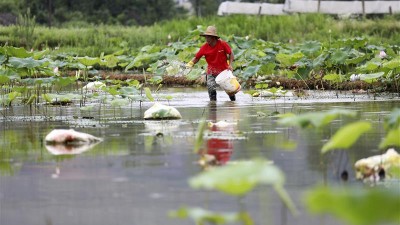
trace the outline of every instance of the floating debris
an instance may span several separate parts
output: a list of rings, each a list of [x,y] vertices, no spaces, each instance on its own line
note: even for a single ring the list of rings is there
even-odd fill
[[[235,125],[237,125],[237,123],[232,123],[225,121],[219,121],[215,123],[211,122],[209,122],[208,125],[210,127],[216,126],[217,127],[224,128],[222,127],[227,127]]]
[[[78,132],[72,129],[55,129],[49,133],[45,138],[45,142],[48,144],[75,144],[77,145],[81,144],[98,142],[102,141],[102,139],[86,133]]]
[[[144,112],[144,119],[156,119],[154,120],[161,119],[181,119],[182,117],[179,111],[175,108],[171,106],[167,106],[159,103],[155,103],[154,105]]]
[[[370,178],[375,181],[379,181],[381,179],[386,177],[388,169],[392,166],[400,167],[400,155],[392,148],[387,150],[387,152],[381,155],[377,155],[362,159],[358,160],[355,164],[356,174],[356,179],[363,179]]]
[[[54,155],[71,155],[80,154],[88,150],[98,143],[102,141],[102,139],[86,133],[78,132],[72,129],[55,129],[48,134],[45,138],[46,145],[45,146],[50,153]]]
[[[103,87],[105,87],[107,86],[103,83],[99,81],[93,81],[95,82],[90,82],[82,88],[85,90],[90,91],[101,91]]]

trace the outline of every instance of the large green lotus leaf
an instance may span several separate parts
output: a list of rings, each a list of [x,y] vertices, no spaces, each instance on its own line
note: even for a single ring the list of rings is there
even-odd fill
[[[0,55],[0,65],[4,63],[6,60],[6,56],[4,55]]]
[[[385,119],[385,128],[388,129],[393,129],[398,127],[399,125],[400,127],[400,108],[394,108],[391,113]]]
[[[147,86],[145,89],[144,87],[146,97],[151,101],[153,102],[154,100],[153,95],[152,97],[151,91]]]
[[[6,54],[12,57],[25,58],[27,58],[33,56],[33,53],[31,52],[26,51],[24,48],[21,48],[9,46],[5,46],[4,48],[6,49]]]
[[[243,79],[247,80],[253,76],[257,75],[258,72],[261,67],[261,65],[258,65],[254,66],[250,66],[245,69],[239,76],[241,77],[239,78],[245,78]]]
[[[389,130],[388,134],[385,137],[380,143],[379,146],[380,149],[385,149],[389,147],[393,147],[395,146],[400,147],[400,127],[399,125],[397,129],[393,129]]]
[[[17,71],[21,69],[6,68],[8,69],[2,68],[0,66],[0,74],[6,76],[10,79],[13,80],[20,79],[20,74],[18,73],[19,72]]]
[[[169,212],[169,217],[182,219],[186,219],[189,218],[196,222],[195,223],[199,225],[204,224],[212,224],[219,225],[236,222],[239,222],[241,217],[243,213],[218,213],[207,210],[200,208],[187,208],[183,207],[179,209],[178,210]],[[254,223],[245,223],[245,225],[249,225]]]
[[[354,47],[352,48],[357,49],[366,46],[367,40],[366,38],[362,37],[357,37],[353,38],[347,38],[339,40],[333,43],[333,46],[339,48],[343,46]]]
[[[351,147],[358,139],[361,135],[365,133],[371,129],[371,122],[360,121],[359,122],[355,122],[347,125],[339,129],[329,141],[323,146],[321,151],[323,154],[331,150],[336,149],[347,149]]]
[[[353,48],[350,52],[350,57],[352,57],[348,59],[344,62],[348,65],[350,64],[354,64],[356,65],[364,61],[368,58],[368,55],[364,53],[358,51],[354,49]]]
[[[362,65],[357,68],[357,71],[364,72],[370,72],[375,70],[379,68],[380,65],[381,67],[381,63],[376,61],[371,60],[371,61],[368,62]]]
[[[189,62],[187,61],[191,60],[198,50],[198,48],[193,46],[189,47],[188,47],[178,53],[177,57],[179,61],[184,62]],[[171,60],[171,57],[166,58],[169,60]]]
[[[300,51],[306,55],[311,56],[318,54],[321,49],[322,45],[320,42],[316,41],[307,41],[301,45],[300,46]]]
[[[264,184],[282,187],[284,182],[284,175],[281,170],[269,162],[261,160],[254,160],[256,161],[241,162],[237,162],[222,167],[214,168],[211,170],[205,171],[194,177],[189,180],[190,186],[197,189],[200,188],[211,190],[217,190],[232,195],[244,195],[250,191],[259,184]]]
[[[351,110],[341,109],[333,109],[328,111],[322,112],[311,112],[298,115],[290,114],[292,113],[286,114],[282,114],[280,119],[278,121],[279,124],[290,126],[298,126],[302,128],[320,128],[328,124],[335,119],[341,115],[345,116],[354,117],[357,115],[357,112]]]
[[[106,87],[102,86],[101,88],[104,92],[105,91],[113,96],[119,95],[120,93],[116,86]]]
[[[356,188],[342,187],[330,188],[321,186],[308,191],[305,195],[305,202],[308,210],[313,213],[318,214],[327,214],[344,221],[348,224],[355,225],[363,225],[396,224],[400,224],[399,202],[400,198],[399,189],[395,190],[389,189],[367,188]]]
[[[181,69],[180,65],[174,64],[172,64],[166,67],[166,71],[167,75],[172,76],[178,75],[180,73]]]
[[[0,75],[0,85],[3,85],[8,83],[8,81],[9,83],[11,79],[7,76],[5,75]]]
[[[267,62],[269,63],[262,64],[262,65],[259,71],[260,73],[261,74],[266,75],[273,74],[276,66],[276,64],[272,62]]]
[[[186,75],[187,79],[191,80],[195,80],[202,76],[203,70],[201,69],[193,69],[189,71]]]
[[[80,63],[88,67],[88,66],[92,66],[96,64],[100,63],[100,59],[97,57],[92,57],[87,56],[83,57],[77,57],[76,60]]]
[[[21,93],[20,92],[12,91],[14,92],[9,92],[11,93],[7,94],[8,96],[7,100],[7,104],[9,104],[14,101],[17,97],[21,96]]]
[[[33,58],[37,60],[42,58],[44,56],[50,52],[50,51],[51,50],[47,49],[42,51],[36,52],[33,53]]]
[[[10,57],[9,60],[8,64],[12,67],[19,69],[20,68],[25,68],[30,69],[37,68],[43,65],[46,61],[47,60],[36,60],[30,57],[28,58],[22,58],[14,57]],[[48,64],[48,61],[47,62]]]
[[[396,58],[392,60],[387,62],[383,63],[383,68],[392,69],[400,68],[400,58]]]
[[[112,55],[108,55],[104,56],[102,60],[99,60],[101,66],[102,65],[103,65],[109,68],[113,68],[117,66],[119,61],[119,60],[116,56]]]
[[[346,60],[349,56],[349,53],[346,51],[338,49],[336,49],[331,55],[330,61],[335,65],[342,64],[344,64]]]
[[[304,56],[304,54],[300,52],[295,52],[297,53],[290,54],[282,53],[278,53],[276,56],[276,60],[284,67],[292,66],[294,64],[299,60],[303,58]]]
[[[371,83],[378,78],[382,77],[385,73],[383,72],[377,72],[379,73],[365,74],[360,74],[360,80],[362,80],[368,83]]]
[[[86,69],[85,65],[81,64],[83,63],[75,62],[70,62],[66,64],[67,68],[82,70]]]
[[[344,80],[343,75],[338,74],[334,73],[330,74],[327,74],[323,76],[323,80],[332,81],[330,82],[338,83]]]
[[[309,59],[305,58],[303,58],[296,62],[297,68],[296,67],[297,72],[296,76],[300,78],[298,79],[307,79],[309,75],[312,70],[312,63]]]
[[[246,51],[246,49],[235,49],[234,51],[233,49],[235,60],[238,59],[244,55]]]
[[[158,52],[162,49],[161,48],[160,46],[157,46],[153,44],[154,45],[148,45],[141,48],[140,51],[143,52],[149,53],[149,54]]]
[[[322,67],[325,63],[325,62],[329,56],[329,54],[325,52],[323,52],[323,53],[319,55],[319,56],[314,59],[313,64],[313,68],[317,68],[315,69]]]
[[[188,48],[194,48],[191,46],[187,44],[189,43],[181,42],[173,42],[171,45],[172,48],[178,50],[184,50]]]
[[[62,102],[74,100],[80,100],[84,97],[82,95],[69,93],[67,94],[49,94],[49,97],[55,101],[62,101]]]
[[[64,87],[74,83],[76,80],[76,78],[74,77],[56,77],[58,78],[54,81],[56,85],[60,85],[58,86]]]
[[[128,70],[131,68],[139,68],[144,66],[145,65],[150,64],[158,60],[159,58],[159,54],[157,53],[147,54],[149,53],[141,53],[137,55],[131,63],[127,66],[125,70],[127,71]]]
[[[245,40],[247,39],[243,37],[234,37],[234,41],[240,49],[249,49],[253,47],[256,43],[257,42],[253,39],[249,40]]]
[[[129,105],[129,100],[125,99],[122,99],[116,98],[114,99],[109,102],[112,107],[120,107]]]

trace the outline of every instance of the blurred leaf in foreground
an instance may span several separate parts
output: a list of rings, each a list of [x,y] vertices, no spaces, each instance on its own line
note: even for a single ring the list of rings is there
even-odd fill
[[[305,196],[306,205],[309,211],[318,214],[329,214],[350,224],[355,225],[371,225],[387,223],[392,223],[399,224],[400,222],[399,204],[400,200],[400,191],[398,188],[390,189],[380,189],[374,188],[370,189],[350,188],[338,188],[318,187],[309,191]]]
[[[351,147],[358,139],[362,134],[370,130],[371,126],[370,122],[360,121],[359,121],[347,125],[339,129],[334,135],[322,148],[321,152],[324,153],[334,149],[347,149]]]

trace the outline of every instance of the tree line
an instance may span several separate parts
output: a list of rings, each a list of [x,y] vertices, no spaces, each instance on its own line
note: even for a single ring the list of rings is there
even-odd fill
[[[149,25],[165,20],[180,18],[184,18],[191,15],[202,16],[215,15],[222,0],[190,0],[192,6],[192,10],[183,7],[178,5],[176,0],[83,0],[0,0],[0,16],[6,17],[14,16],[15,20],[20,14],[25,14],[29,10],[34,17],[37,24],[48,26],[75,25],[96,24],[119,25],[138,25],[142,26]]]

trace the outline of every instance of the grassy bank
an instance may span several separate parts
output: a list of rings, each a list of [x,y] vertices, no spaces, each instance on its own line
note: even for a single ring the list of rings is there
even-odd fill
[[[102,52],[111,53],[119,50],[124,47],[136,49],[149,44],[165,44],[172,41],[178,41],[188,35],[191,30],[195,29],[197,25],[216,25],[221,35],[251,36],[255,38],[260,38],[267,41],[289,43],[298,43],[309,40],[316,40],[322,42],[328,42],[333,39],[356,37],[367,37],[371,43],[397,44],[400,39],[400,15],[395,15],[372,19],[337,19],[331,16],[319,14],[295,14],[280,16],[247,16],[239,15],[220,17],[198,18],[191,18],[184,20],[173,20],[145,27],[131,26],[133,27],[95,25],[84,27],[71,27],[57,28],[35,27],[34,34],[24,37],[23,30],[28,28],[21,27],[18,32],[16,26],[0,27],[0,45],[23,46],[27,48],[41,49],[46,48],[57,48],[64,52],[73,52],[80,55],[97,56]]]

